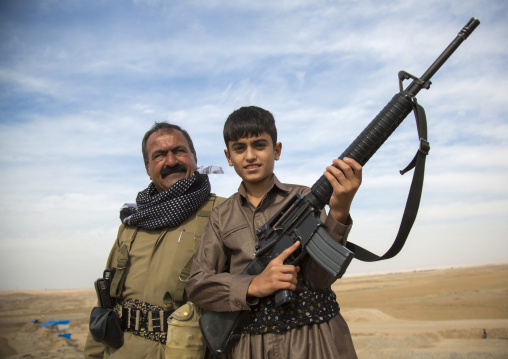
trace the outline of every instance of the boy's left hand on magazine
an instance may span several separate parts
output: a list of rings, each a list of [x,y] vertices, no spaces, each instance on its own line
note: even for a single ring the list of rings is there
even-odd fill
[[[333,164],[339,168],[328,166],[324,174],[334,189],[329,204],[330,210],[330,214],[339,222],[344,224],[348,221],[351,204],[356,193],[362,182],[362,166],[353,159],[345,157],[343,160],[337,159],[333,159]]]

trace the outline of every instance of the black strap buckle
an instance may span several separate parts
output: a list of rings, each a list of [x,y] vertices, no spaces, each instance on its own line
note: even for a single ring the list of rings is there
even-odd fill
[[[428,155],[430,149],[430,145],[428,141],[422,138],[420,138],[420,146],[418,151],[424,154],[424,155]]]

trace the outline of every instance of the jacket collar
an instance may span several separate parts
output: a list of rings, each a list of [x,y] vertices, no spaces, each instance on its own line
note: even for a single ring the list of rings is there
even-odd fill
[[[288,187],[284,184],[279,181],[275,174],[274,175],[273,173],[268,186],[268,190],[265,196],[272,192],[281,191],[288,193],[289,191]],[[246,204],[247,202],[247,194],[245,186],[243,182],[243,180],[238,189],[238,193],[239,193],[242,205]]]

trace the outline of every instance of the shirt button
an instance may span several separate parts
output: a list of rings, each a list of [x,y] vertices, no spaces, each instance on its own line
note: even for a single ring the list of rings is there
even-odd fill
[[[236,304],[236,305],[239,309],[243,309],[243,306],[241,302],[237,301]]]

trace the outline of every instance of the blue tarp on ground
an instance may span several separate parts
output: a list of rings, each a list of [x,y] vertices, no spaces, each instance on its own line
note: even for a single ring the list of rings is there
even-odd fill
[[[53,325],[64,324],[69,324],[70,320],[60,320],[58,321],[50,321],[40,324],[41,327],[47,327],[49,328],[53,326]]]
[[[71,339],[71,333],[62,333],[57,335],[59,336],[57,337],[63,337],[67,339]]]

